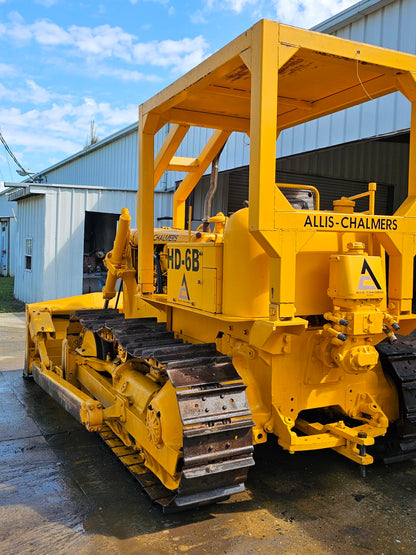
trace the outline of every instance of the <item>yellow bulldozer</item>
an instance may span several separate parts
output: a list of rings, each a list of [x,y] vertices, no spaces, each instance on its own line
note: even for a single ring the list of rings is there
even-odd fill
[[[154,500],[167,510],[185,509],[224,499],[243,490],[255,446],[274,434],[280,446],[291,453],[330,448],[359,464],[363,470],[373,462],[371,446],[380,445],[387,461],[416,457],[416,342],[410,334],[416,328],[416,314],[412,314],[413,264],[416,249],[416,57],[263,20],[139,107],[139,179],[136,229],[131,229],[128,209],[122,210],[113,249],[106,257],[108,276],[103,292],[28,305],[25,376],[33,376],[37,383],[89,430],[98,432]],[[392,216],[375,214],[376,183],[352,198],[334,190],[333,211],[320,210],[319,187],[276,182],[276,140],[282,130],[399,91],[412,103],[408,197]],[[220,152],[234,130],[248,135],[250,144],[249,196],[247,205],[231,215],[209,214]],[[173,196],[171,228],[154,229],[154,189],[166,170],[187,173]],[[211,164],[211,185],[203,221],[197,230],[186,224],[187,199]],[[195,157],[177,156],[178,149],[191,126],[212,129],[208,142]],[[169,132],[159,151],[155,152],[155,134],[168,123]],[[357,200],[367,209],[357,212]]]

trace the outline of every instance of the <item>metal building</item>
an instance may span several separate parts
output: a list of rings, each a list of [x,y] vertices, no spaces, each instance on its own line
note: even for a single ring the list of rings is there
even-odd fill
[[[22,300],[31,301],[82,293],[83,285],[83,258],[92,250],[87,234],[96,234],[105,216],[87,214],[116,214],[125,205],[131,210],[135,226],[135,195],[138,179],[138,151],[136,123],[47,169],[35,176],[42,184],[13,189],[19,207],[15,294]],[[282,132],[277,142],[276,182],[314,185],[320,190],[323,209],[332,209],[329,200],[335,187],[340,195],[349,196],[365,190],[369,181],[378,183],[376,210],[380,213],[391,213],[402,202],[407,185],[407,163],[409,148],[410,106],[407,100],[398,93],[365,104]],[[416,0],[364,0],[315,27],[316,31],[416,54],[413,24],[416,19]],[[229,139],[221,156],[219,184],[212,210],[228,214],[240,208],[248,195],[248,167],[250,143],[246,135],[234,132]],[[155,225],[170,225],[172,193],[183,175],[179,173],[169,172],[160,179],[155,200]],[[177,155],[197,157],[212,131],[205,129],[190,129],[180,147]],[[200,223],[204,198],[210,177],[205,174],[192,195],[194,227]],[[33,270],[26,269],[26,240],[31,238],[33,252],[45,243],[44,253],[32,254]],[[164,127],[156,137],[155,150],[160,147],[168,131]],[[54,221],[52,229],[45,230],[45,221]],[[64,267],[72,269],[65,273]]]
[[[18,212],[16,236],[16,247],[15,296],[22,301],[31,302],[75,295],[85,292],[100,290],[105,279],[105,275],[101,255],[111,249],[119,214],[115,206],[131,205],[135,219],[135,191],[119,190],[80,186],[31,184],[13,187],[9,195],[18,205]]]
[[[17,229],[16,222],[16,208],[15,204],[10,204],[4,190],[4,192],[0,194],[0,277],[14,276],[15,272],[15,266],[14,268],[15,258],[13,255]]]

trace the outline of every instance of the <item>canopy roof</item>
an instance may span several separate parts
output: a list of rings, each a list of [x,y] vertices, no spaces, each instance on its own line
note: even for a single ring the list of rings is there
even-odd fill
[[[315,118],[401,89],[401,82],[396,78],[407,72],[416,72],[415,56],[304,30],[273,22],[260,22],[144,104],[143,115],[152,114],[158,117],[158,129],[166,122],[196,125],[210,128],[249,132],[253,72],[256,68],[251,67],[253,51],[261,47],[261,35],[257,28],[266,23],[274,36],[274,51],[270,51],[270,59],[276,58],[278,67],[277,126],[280,130]],[[267,86],[267,74],[265,80]]]

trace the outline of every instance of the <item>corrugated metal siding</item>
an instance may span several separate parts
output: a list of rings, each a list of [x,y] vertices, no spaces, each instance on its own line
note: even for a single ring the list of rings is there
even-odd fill
[[[292,171],[276,170],[276,182],[282,184],[287,183],[294,184],[315,186],[320,192],[321,209],[326,210],[332,210],[333,206],[332,201],[343,196],[350,196],[367,191],[367,183],[354,180],[349,180],[333,177],[326,177],[299,173]],[[229,214],[243,207],[244,200],[248,200],[249,172],[248,168],[243,168],[229,173],[229,187],[228,206],[224,203],[222,210],[226,209]],[[386,214],[390,213],[389,207],[390,193],[390,187],[382,183],[378,187],[376,197],[376,214]],[[358,200],[356,206],[356,211],[363,211],[368,209],[368,200]]]
[[[109,188],[137,190],[138,162],[138,148],[137,131],[94,150],[46,174],[48,183],[53,183],[96,186]]]
[[[169,192],[161,193],[156,191],[154,199],[155,205],[154,209],[155,217],[155,226],[158,227],[166,226],[170,226],[172,222],[171,218],[172,216],[172,206],[173,192]]]
[[[82,294],[82,285],[85,211],[119,214],[122,207],[129,207],[133,226],[136,219],[136,193],[127,191],[118,192],[102,190],[62,188],[50,186],[44,195],[38,195],[19,201],[18,236],[18,265],[15,281],[15,295],[26,303]],[[33,237],[32,272],[24,271],[24,237]]]
[[[44,300],[43,292],[44,256],[45,232],[45,199],[44,195],[36,195],[20,201],[17,228],[15,251],[15,274],[14,293],[17,298],[25,302],[32,302]],[[31,271],[25,269],[25,238],[32,238],[32,267]]]
[[[14,218],[13,209],[15,214],[17,213],[17,203],[13,202],[9,202],[7,195],[0,195],[0,217],[4,217],[9,218],[9,275],[14,277],[16,267],[15,263],[16,253],[17,229],[17,223]]]
[[[358,106],[282,132],[277,144],[277,156],[281,157],[307,150],[312,150],[342,143],[396,132],[410,128],[410,104],[399,92],[386,97],[368,102],[362,106]],[[335,31],[331,33],[340,37],[416,54],[416,47],[414,25],[416,18],[416,2],[412,0],[397,0]]]
[[[394,187],[394,204],[389,209],[396,209],[407,195],[408,162],[409,146],[407,142],[398,142],[382,139],[384,140],[365,141],[343,145],[319,151],[309,152],[286,158],[277,160],[277,169],[284,171],[311,176],[320,176],[366,183],[373,181]],[[403,140],[406,141],[407,137],[403,135]]]
[[[196,228],[202,221],[204,210],[204,201],[210,185],[210,176],[206,174],[200,181],[194,191],[190,200],[193,206],[192,214],[193,228]],[[214,215],[219,212],[225,212],[228,203],[229,191],[228,193],[229,183],[229,179],[230,173],[226,172],[219,174],[218,179],[217,189],[212,201],[211,210],[211,215]]]
[[[301,154],[276,160],[276,181],[283,183],[307,184],[317,186],[323,196],[321,205],[323,209],[332,209],[332,200],[342,195],[348,196],[367,190],[367,184],[374,181],[378,184],[376,209],[380,214],[389,213],[396,209],[406,196],[408,169],[407,164],[409,147],[407,134],[395,138],[364,141]],[[228,200],[220,187],[216,196],[219,201],[215,208],[229,213],[240,209],[248,198],[249,167],[247,166],[220,175],[221,179],[228,174]],[[194,213],[197,214],[202,202],[205,189],[198,184],[194,194]],[[205,176],[202,181],[208,182],[209,177]]]
[[[245,201],[248,201],[249,195],[248,196],[249,184],[249,167],[245,168],[242,168],[236,171],[230,172],[229,176],[228,203],[226,206],[227,215],[231,214],[244,207]]]
[[[77,295],[82,293],[82,284],[85,211],[119,214],[122,207],[128,207],[133,223],[136,219],[136,195],[134,191],[130,193],[122,191],[119,192],[87,189],[83,190],[65,189],[59,189],[56,195],[48,195],[48,212],[52,220],[56,214],[56,239],[53,245],[54,249],[50,254],[50,264],[55,267],[54,284],[55,290],[54,297],[60,297],[68,295]],[[45,296],[50,293],[45,288]],[[45,271],[48,263],[45,259]],[[69,273],[67,267],[72,268]],[[50,284],[49,289],[53,286]]]
[[[16,250],[17,238],[17,233],[18,229],[17,226],[17,222],[12,215],[10,219],[10,236],[9,249],[10,247],[9,256],[9,272],[10,276],[16,276],[16,258],[17,254]],[[16,202],[12,204],[16,207]],[[15,213],[18,211],[14,208]]]

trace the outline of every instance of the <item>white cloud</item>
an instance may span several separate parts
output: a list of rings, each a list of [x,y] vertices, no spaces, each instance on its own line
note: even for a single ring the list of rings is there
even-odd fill
[[[254,5],[258,3],[258,0],[223,0],[225,7],[227,7],[236,13],[241,13],[246,7],[250,5]]]
[[[100,60],[114,58],[139,65],[148,64],[159,67],[171,67],[173,73],[187,71],[206,57],[208,45],[202,36],[191,38],[186,37],[179,40],[168,40],[145,42],[139,42],[136,36],[125,32],[119,27],[113,27],[109,25],[103,25],[93,28],[89,27],[73,26],[65,29],[46,19],[39,20],[31,24],[25,24],[20,14],[15,12],[11,15],[9,23],[0,24],[0,40],[9,38],[17,41],[20,46],[34,40],[42,47],[66,47],[70,49],[70,53],[81,55],[90,62]],[[138,80],[138,72],[132,79]]]
[[[161,67],[171,68],[173,72],[184,73],[199,63],[205,58],[208,45],[206,41],[201,35],[193,39],[185,38],[179,41],[169,40],[159,41],[154,41],[147,43],[136,43],[133,50],[135,60],[141,64],[148,64]]]
[[[23,43],[29,41],[32,37],[32,33],[29,27],[23,23],[23,19],[19,13],[15,12],[11,12],[9,15],[10,22],[1,25],[0,29],[2,38],[10,38],[14,40],[19,43]]]
[[[105,58],[110,57],[116,57],[127,61],[131,61],[131,51],[135,37],[133,35],[126,33],[119,27],[112,27],[109,25],[103,25],[95,28],[72,26],[68,29],[71,39],[72,45],[81,52],[88,55],[94,55]]]
[[[103,137],[116,130],[137,120],[137,105],[118,107],[106,102],[97,102],[93,99],[86,97],[78,103],[67,102],[59,104],[55,103],[44,109],[33,109],[24,111],[15,107],[9,108],[0,108],[0,122],[10,145],[13,145],[15,151],[22,149],[33,154],[37,152],[54,152],[59,151],[66,155],[74,153],[82,148],[89,131],[90,121],[94,119]]]
[[[202,10],[197,10],[196,12],[190,15],[190,19],[193,24],[205,24],[208,22],[207,21],[204,16]]]
[[[237,14],[249,9],[253,10],[253,16],[260,17],[274,18],[281,22],[307,28],[312,26],[324,20],[356,3],[357,0],[205,0],[203,13],[219,10],[230,10]]]
[[[34,41],[43,46],[69,46],[83,54],[89,54],[104,57],[114,56],[129,60],[134,36],[124,32],[120,27],[112,27],[108,25],[104,25],[93,28],[72,25],[66,30],[54,23],[46,19],[39,20],[31,24],[26,24],[19,14],[13,12],[10,23],[3,23],[1,29],[3,38],[10,38],[23,43]]]
[[[40,45],[49,46],[67,45],[73,43],[71,35],[54,23],[50,22],[47,20],[41,20],[26,27],[31,33],[33,37]],[[19,26],[24,27],[24,24]]]
[[[56,4],[56,0],[35,0],[36,2],[36,3],[48,8]]]
[[[51,102],[53,100],[63,100],[69,98],[59,94],[53,93],[37,84],[36,82],[30,79],[22,80],[22,84],[8,88],[0,83],[0,98],[7,102],[20,103],[31,103],[37,105]]]
[[[153,74],[143,73],[135,70],[131,70],[119,68],[114,68],[102,66],[98,67],[95,67],[94,70],[98,76],[106,76],[116,78],[128,82],[160,82],[161,78],[158,76]]]
[[[11,65],[2,63],[0,63],[0,77],[4,77],[16,75],[17,73],[17,71],[15,67]]]
[[[38,157],[43,161],[46,154],[61,152],[61,158],[82,149],[89,131],[90,121],[95,120],[101,138],[137,120],[137,104],[130,104],[123,106],[114,105],[109,102],[100,102],[88,96],[78,99],[72,97],[54,94],[45,89],[32,80],[26,80],[20,88],[8,89],[0,82],[0,120],[5,135],[14,152],[23,152],[18,158],[23,162],[26,156],[31,159]],[[18,102],[21,106],[27,102],[33,105],[29,110],[19,107]],[[11,107],[4,100],[15,103]],[[48,164],[41,163],[43,167]]]
[[[323,21],[335,14],[340,12],[352,5],[356,3],[356,0],[298,0],[291,2],[284,0],[273,0],[276,16],[280,21],[303,27],[310,27]]]
[[[142,0],[146,2],[151,2],[159,4],[165,5],[169,4],[170,0]],[[138,0],[129,0],[130,3],[134,5],[138,3],[140,1]]]
[[[50,102],[52,97],[51,93],[44,88],[38,85],[32,80],[27,80],[26,83],[28,87],[29,91],[29,95],[28,96],[29,100],[35,104],[40,104]]]

